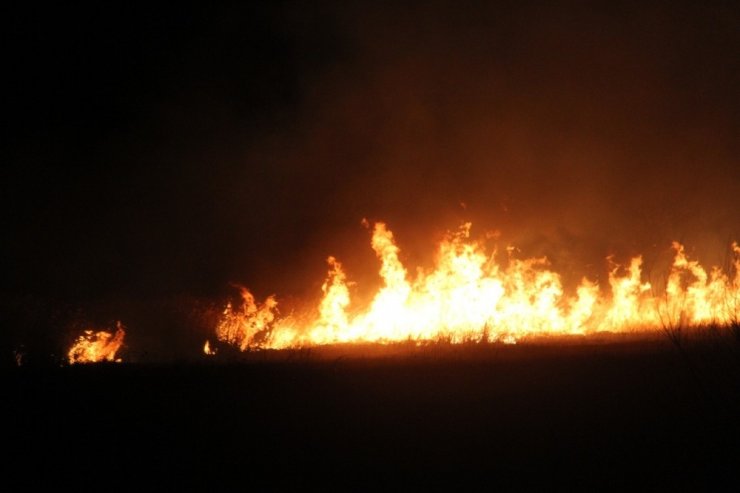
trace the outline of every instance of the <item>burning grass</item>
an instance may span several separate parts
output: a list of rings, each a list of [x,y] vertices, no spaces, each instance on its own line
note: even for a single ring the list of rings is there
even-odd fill
[[[421,360],[428,361],[452,359],[471,360],[490,360],[514,358],[524,355],[532,356],[557,354],[561,355],[588,352],[643,352],[647,350],[666,350],[672,347],[684,350],[723,349],[732,359],[732,354],[740,355],[740,344],[728,328],[712,325],[684,327],[679,338],[666,337],[667,332],[638,330],[617,332],[601,332],[590,334],[542,334],[523,337],[514,344],[497,341],[477,340],[455,341],[445,338],[423,341],[408,340],[384,343],[370,342],[339,343],[278,349],[256,347],[243,351],[224,343],[209,344],[208,357],[218,353],[218,358],[208,358],[215,363],[313,361],[368,360]]]
[[[121,362],[121,358],[117,359],[116,355],[123,344],[125,333],[124,329],[121,323],[117,322],[115,333],[104,331],[87,330],[81,335],[77,339],[68,352],[68,364],[110,362]]]
[[[488,341],[511,343],[530,337],[596,334],[603,332],[666,331],[674,335],[676,327],[736,326],[740,307],[740,246],[734,242],[730,273],[715,267],[708,271],[696,261],[689,258],[681,244],[673,242],[674,259],[664,286],[656,286],[643,279],[641,256],[633,258],[626,267],[609,260],[608,291],[584,277],[573,296],[566,294],[559,274],[551,270],[547,258],[518,259],[514,255],[515,248],[507,247],[505,259],[500,259],[497,251],[487,254],[484,241],[471,240],[469,222],[448,236],[438,245],[435,266],[430,270],[418,268],[414,278],[400,260],[400,250],[391,231],[382,223],[375,223],[370,244],[381,264],[379,272],[382,284],[367,307],[352,307],[350,284],[340,262],[332,256],[328,258],[329,270],[322,286],[323,295],[314,314],[280,316],[276,296],[270,296],[260,303],[249,290],[241,287],[241,304],[228,303],[216,327],[216,338],[243,351],[256,348],[281,349],[352,343],[395,343],[411,341],[421,344],[437,341],[456,343]]]

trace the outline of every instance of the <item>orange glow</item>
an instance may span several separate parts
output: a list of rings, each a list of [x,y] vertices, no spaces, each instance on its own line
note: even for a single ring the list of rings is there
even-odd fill
[[[283,348],[342,343],[446,340],[456,343],[467,341],[496,341],[514,343],[524,337],[554,334],[587,334],[604,331],[615,332],[653,330],[680,325],[727,325],[737,321],[740,313],[740,245],[732,244],[734,278],[715,267],[709,273],[694,260],[689,259],[682,245],[673,242],[674,260],[665,285],[656,287],[643,280],[641,257],[634,257],[626,268],[613,263],[605,289],[584,277],[573,295],[566,295],[559,273],[551,271],[547,258],[517,259],[510,247],[504,260],[497,258],[497,252],[486,253],[484,243],[470,239],[470,222],[439,243],[434,269],[418,269],[412,277],[399,258],[400,249],[384,223],[375,223],[370,244],[380,263],[379,273],[382,283],[367,307],[353,307],[347,277],[339,261],[332,257],[328,258],[329,271],[322,287],[323,295],[315,315],[298,318],[278,316],[276,297],[270,296],[260,305],[246,288],[241,289],[243,303],[238,309],[228,304],[216,329],[217,338],[245,350],[251,348]]]
[[[120,358],[116,359],[116,354],[122,345],[125,334],[123,327],[118,321],[115,334],[105,331],[99,331],[87,330],[81,335],[77,339],[68,352],[68,360],[70,364],[83,363],[95,363],[105,361],[114,362],[121,362]]]
[[[211,347],[210,342],[209,340],[206,340],[203,349],[204,354],[209,356],[213,356],[217,353],[217,349]]]

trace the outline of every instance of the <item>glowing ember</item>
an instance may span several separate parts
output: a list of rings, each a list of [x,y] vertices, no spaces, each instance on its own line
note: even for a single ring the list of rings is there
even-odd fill
[[[122,345],[125,334],[123,327],[118,321],[115,334],[105,331],[94,332],[93,330],[87,330],[81,335],[77,339],[68,352],[68,360],[70,364],[83,363],[95,363],[105,361],[114,362],[120,362],[122,359],[116,359],[116,354]]]
[[[23,365],[23,360],[25,356],[25,352],[22,349],[18,348],[13,351],[13,352],[16,365],[17,366],[19,367]]]
[[[375,223],[371,245],[381,265],[379,273],[383,283],[368,306],[361,310],[350,311],[351,299],[347,280],[341,264],[333,257],[328,258],[329,269],[316,315],[301,324],[291,317],[279,318],[276,299],[270,296],[261,305],[248,290],[242,288],[242,306],[237,308],[228,303],[216,330],[218,339],[244,350],[251,348],[281,348],[338,343],[448,340],[455,343],[466,341],[498,341],[515,344],[523,335],[582,334],[604,331],[654,330],[682,325],[736,324],[740,313],[740,245],[732,244],[734,278],[714,267],[709,274],[695,261],[689,260],[682,245],[674,242],[675,257],[664,290],[642,281],[642,257],[633,258],[626,270],[615,264],[609,275],[610,293],[604,293],[598,285],[583,278],[573,297],[565,295],[559,274],[549,270],[547,258],[519,260],[513,257],[510,247],[507,262],[498,262],[495,253],[487,255],[483,244],[470,239],[470,223],[463,225],[458,232],[449,235],[439,244],[435,268],[427,272],[421,269],[413,279],[399,259],[399,251],[392,234],[383,223]]]

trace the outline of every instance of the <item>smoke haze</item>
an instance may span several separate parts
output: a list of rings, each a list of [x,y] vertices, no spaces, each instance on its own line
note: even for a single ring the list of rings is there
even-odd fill
[[[344,261],[351,279],[372,280],[377,267],[361,219],[382,220],[394,231],[409,267],[431,262],[434,242],[463,221],[473,221],[475,234],[500,230],[500,245],[516,244],[526,256],[547,254],[568,279],[603,275],[608,253],[623,261],[640,252],[655,263],[668,254],[671,240],[680,240],[705,263],[721,264],[731,239],[740,240],[740,170],[738,166],[740,13],[734,2],[602,4],[574,2],[554,7],[531,2],[444,2],[287,2],[180,10],[147,10],[124,5],[53,11],[21,6],[7,15],[5,52],[12,89],[4,94],[10,124],[2,174],[3,268],[2,290],[6,299],[62,300],[66,307],[103,300],[139,300],[185,296],[219,299],[234,281],[251,286],[259,295],[317,296],[329,253]]]

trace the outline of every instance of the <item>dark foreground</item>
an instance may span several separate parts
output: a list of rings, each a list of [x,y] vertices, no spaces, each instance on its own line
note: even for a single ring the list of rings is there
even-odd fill
[[[341,490],[347,486],[438,487],[482,483],[482,489],[533,489],[541,486],[597,490],[642,487],[653,489],[726,489],[740,480],[740,434],[737,427],[740,360],[733,345],[697,344],[681,352],[666,341],[635,341],[617,343],[490,346],[420,351],[359,358],[348,356],[315,357],[308,354],[248,358],[238,362],[158,366],[125,364],[81,367],[18,368],[4,371],[5,449],[9,456],[4,465],[6,482],[45,487],[61,485],[137,489],[163,485],[170,491],[180,484],[203,491],[235,482],[237,491],[267,486],[304,488],[312,484]]]

